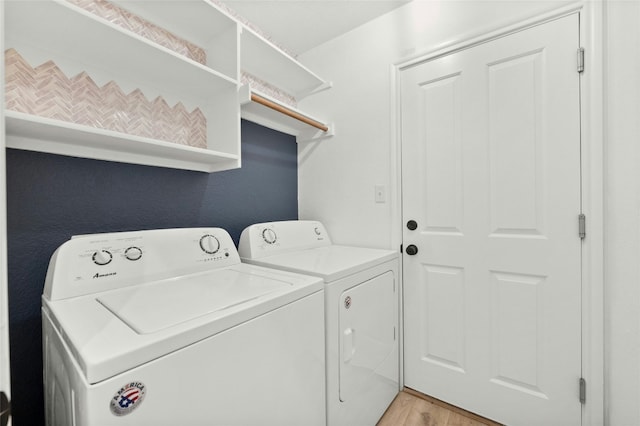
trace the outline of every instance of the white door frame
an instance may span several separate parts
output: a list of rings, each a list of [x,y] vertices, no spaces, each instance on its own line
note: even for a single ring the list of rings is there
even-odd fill
[[[489,41],[493,39],[575,13],[580,13],[580,43],[585,49],[585,69],[581,76],[581,163],[582,209],[587,219],[587,235],[582,245],[582,375],[587,382],[586,403],[582,408],[582,426],[604,424],[604,251],[603,232],[604,224],[603,209],[604,172],[603,65],[604,55],[603,48],[604,2],[582,1],[492,31],[457,40],[400,61],[391,66],[391,98],[394,106],[391,118],[391,185],[394,189],[392,200],[392,245],[398,247],[402,244],[403,226],[402,220],[401,149],[401,122],[400,73],[405,68]],[[403,372],[402,356],[401,352],[401,372]],[[576,383],[576,398],[579,396]]]

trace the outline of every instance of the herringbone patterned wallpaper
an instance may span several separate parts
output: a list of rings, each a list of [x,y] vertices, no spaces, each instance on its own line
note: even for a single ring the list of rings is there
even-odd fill
[[[206,118],[199,107],[189,113],[181,102],[171,108],[161,96],[149,101],[138,88],[126,95],[113,80],[100,88],[85,71],[69,79],[52,61],[48,61],[34,68],[14,49],[8,49],[5,53],[5,96],[6,108],[10,110],[138,136],[202,148],[207,148],[206,133]]]

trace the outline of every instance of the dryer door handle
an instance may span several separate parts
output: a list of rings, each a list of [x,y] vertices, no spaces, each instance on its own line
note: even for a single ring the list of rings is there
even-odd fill
[[[355,332],[352,328],[348,328],[343,331],[342,341],[343,345],[343,363],[349,363],[355,353]]]

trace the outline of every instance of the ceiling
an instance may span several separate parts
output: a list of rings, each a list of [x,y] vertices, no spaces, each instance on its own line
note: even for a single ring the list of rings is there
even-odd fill
[[[412,0],[225,0],[222,2],[248,21],[276,44],[295,54],[301,54],[325,42],[349,31]]]

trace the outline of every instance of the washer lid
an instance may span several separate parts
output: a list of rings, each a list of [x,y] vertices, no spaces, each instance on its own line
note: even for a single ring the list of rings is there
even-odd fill
[[[88,383],[93,384],[163,356],[291,303],[313,293],[323,290],[323,281],[319,278],[245,264],[238,264],[231,267],[147,283],[101,293],[53,301],[43,298],[43,320],[51,323],[72,354]]]
[[[332,282],[372,267],[386,261],[396,259],[397,255],[395,251],[336,245],[330,245],[324,247],[320,247],[285,253],[254,259],[241,258],[242,260],[252,264],[281,269],[289,271],[313,275],[320,277],[326,282]]]
[[[272,292],[286,290],[292,287],[293,283],[240,272],[232,269],[228,269],[212,274],[199,274],[191,277],[170,279],[162,282],[124,289],[106,294],[97,298],[98,302],[102,304],[127,325],[140,334],[153,333],[193,319],[251,301]]]

